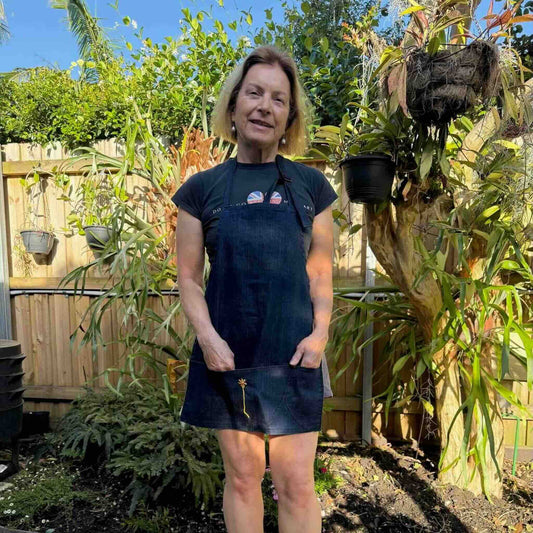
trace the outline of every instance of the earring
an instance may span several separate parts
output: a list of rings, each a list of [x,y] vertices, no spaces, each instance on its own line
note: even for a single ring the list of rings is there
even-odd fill
[[[286,143],[286,139],[284,134],[280,141],[281,146],[282,145],[285,145]]]
[[[232,122],[231,131],[232,135],[235,136],[236,136],[236,129],[235,124],[236,123]]]

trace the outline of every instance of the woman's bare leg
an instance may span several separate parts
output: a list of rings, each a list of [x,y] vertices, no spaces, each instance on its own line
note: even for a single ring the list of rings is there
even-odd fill
[[[264,476],[266,463],[264,434],[259,432],[251,432],[229,429],[217,430],[217,435],[224,463],[225,475],[225,484],[223,498],[223,507],[225,523],[228,533],[263,533],[264,506],[262,497],[261,482]]]
[[[305,432],[307,433],[269,436],[269,461],[273,483],[278,494],[278,516],[280,533],[321,533],[321,509],[314,488],[314,463],[318,438],[318,432]]]

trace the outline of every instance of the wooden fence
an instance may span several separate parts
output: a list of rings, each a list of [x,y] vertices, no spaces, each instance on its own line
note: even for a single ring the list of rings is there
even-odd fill
[[[56,230],[56,243],[47,261],[36,263],[33,257],[28,263],[20,252],[18,232],[22,227],[28,200],[19,179],[36,167],[47,171],[61,164],[68,155],[61,147],[43,147],[20,144],[2,146],[2,166],[4,194],[7,203],[5,224],[8,242],[9,284],[14,338],[20,342],[27,357],[24,363],[26,393],[25,410],[49,410],[53,421],[68,410],[70,402],[81,392],[86,381],[96,378],[92,385],[98,388],[105,386],[103,376],[97,377],[104,369],[118,366],[123,356],[118,342],[99,347],[96,358],[92,357],[89,345],[77,351],[78,340],[72,350],[69,345],[70,334],[75,330],[94,296],[89,293],[80,297],[57,290],[59,281],[70,271],[92,259],[92,253],[87,247],[83,237]],[[355,365],[351,364],[346,371],[333,385],[334,397],[325,401],[322,430],[334,438],[356,439],[361,437],[362,375],[354,381]],[[350,236],[335,226],[334,287],[339,288],[364,286],[366,257],[366,230]],[[388,426],[384,426],[384,414],[379,403],[373,402],[372,414],[373,430],[390,439],[427,438],[433,428],[425,426],[421,433],[421,408],[417,403],[392,411]],[[352,223],[362,223],[362,207],[349,202],[339,175],[326,167],[323,161],[309,163],[323,171],[339,195],[335,208],[341,210]],[[69,207],[50,192],[48,199],[51,221],[55,228],[64,228]],[[102,323],[102,333],[107,341],[117,338],[122,320],[119,309],[113,309]],[[533,451],[533,419],[521,423],[519,443],[524,453]],[[166,294],[161,298],[150,297],[148,305],[162,316],[176,298],[177,294]],[[505,384],[517,393],[524,404],[533,406],[533,395],[521,381],[510,380]],[[347,344],[336,365],[328,364],[332,379],[352,356],[351,342]],[[96,143],[95,148],[110,156],[121,156],[121,147],[112,141]],[[104,273],[95,272],[85,285],[87,290],[101,290]],[[373,381],[373,393],[377,394],[386,388],[389,376],[382,374]],[[172,325],[181,336],[188,330],[185,316],[176,316]],[[506,445],[514,444],[514,420],[506,420]],[[131,177],[128,186],[142,194],[147,185],[139,179]],[[381,346],[374,345],[374,363],[378,365]],[[157,342],[172,342],[166,333],[160,333]],[[72,180],[81,179],[79,170],[73,169]],[[335,300],[334,314],[340,302]],[[163,363],[165,356],[156,354]],[[179,390],[185,390],[182,381]]]

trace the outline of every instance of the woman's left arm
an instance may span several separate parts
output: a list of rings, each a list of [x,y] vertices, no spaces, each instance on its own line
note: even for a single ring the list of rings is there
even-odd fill
[[[333,229],[332,206],[330,205],[316,216],[313,221],[311,243],[306,265],[307,272],[310,283],[310,291],[313,307],[314,320],[312,334],[300,342],[290,364],[296,364],[302,359],[302,366],[315,367],[319,366],[323,352],[327,343],[333,303],[333,290],[332,283]]]

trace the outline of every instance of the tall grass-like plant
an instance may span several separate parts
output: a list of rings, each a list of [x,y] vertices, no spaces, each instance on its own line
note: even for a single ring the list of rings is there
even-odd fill
[[[104,376],[107,384],[119,392],[125,380],[140,382],[157,380],[165,389],[167,399],[171,402],[171,392],[165,377],[167,357],[188,361],[190,330],[182,337],[172,326],[173,319],[182,312],[180,299],[176,297],[163,313],[155,311],[156,306],[150,304],[150,298],[162,297],[162,290],[172,288],[177,277],[174,254],[175,206],[171,201],[171,196],[184,178],[196,171],[214,166],[228,156],[229,145],[219,142],[194,128],[186,129],[181,146],[167,148],[153,134],[149,118],[137,109],[137,117],[129,121],[123,157],[118,158],[110,157],[90,148],[79,150],[78,155],[70,160],[69,164],[87,161],[114,174],[117,207],[110,220],[114,236],[105,246],[100,257],[89,263],[73,270],[62,279],[61,285],[73,283],[76,293],[83,294],[88,273],[97,268],[108,273],[103,294],[92,299],[80,322],[87,323],[79,347],[90,344],[95,358],[99,347],[111,343],[117,343],[122,349],[121,367],[105,369]],[[118,313],[121,318],[120,335],[114,339],[104,339],[101,329],[102,320],[111,312]],[[136,200],[128,191],[128,176],[135,176],[145,182],[144,193]],[[160,332],[169,334],[172,344],[163,346],[155,340]],[[71,335],[71,346],[82,330],[78,329]],[[115,386],[109,378],[112,374],[118,375]]]

